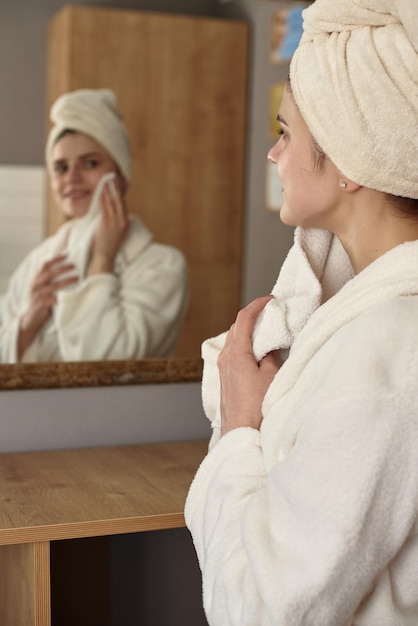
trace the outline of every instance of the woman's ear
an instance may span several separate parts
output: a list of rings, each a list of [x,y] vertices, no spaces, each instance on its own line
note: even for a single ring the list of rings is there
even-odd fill
[[[360,184],[356,183],[345,176],[338,170],[338,184],[341,190],[347,192],[351,192],[356,191],[362,187]]]

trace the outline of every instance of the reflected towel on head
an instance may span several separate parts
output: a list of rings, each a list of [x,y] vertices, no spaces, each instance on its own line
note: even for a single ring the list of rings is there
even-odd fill
[[[51,108],[50,119],[54,125],[49,134],[46,147],[46,162],[50,169],[52,164],[52,151],[57,140],[65,130],[72,130],[90,136],[100,144],[109,154],[115,162],[125,179],[129,181],[131,177],[131,165],[130,144],[127,130],[122,121],[122,115],[119,110],[115,93],[109,89],[82,89],[64,94],[57,99]]]
[[[304,32],[290,65],[290,80],[295,100],[308,127],[318,144],[343,174],[355,182],[369,188],[399,196],[418,198],[418,136],[416,132],[418,120],[418,2],[414,0],[317,0],[303,11]]]

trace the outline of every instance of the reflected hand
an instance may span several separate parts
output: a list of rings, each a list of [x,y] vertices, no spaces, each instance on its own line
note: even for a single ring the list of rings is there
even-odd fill
[[[218,363],[221,386],[221,431],[222,435],[235,428],[246,426],[259,429],[262,421],[261,407],[266,392],[282,363],[278,353],[272,352],[267,355],[258,363],[254,357],[252,347],[252,336],[256,320],[258,316],[272,297],[268,296],[254,301],[239,312],[235,322],[231,327],[227,335],[224,346],[218,357]]]
[[[18,355],[19,359],[39,331],[51,316],[52,308],[57,300],[57,291],[78,282],[78,277],[74,275],[68,276],[65,278],[59,278],[75,269],[73,263],[65,263],[66,255],[59,255],[44,263],[34,279],[30,289],[30,293],[28,309],[21,318],[19,327],[18,350]]]
[[[114,270],[114,263],[116,256],[122,245],[129,228],[129,223],[128,214],[125,202],[120,189],[114,180],[110,180],[104,187],[100,198],[101,202],[99,221],[93,239],[88,275],[92,275],[105,272],[112,273]]]

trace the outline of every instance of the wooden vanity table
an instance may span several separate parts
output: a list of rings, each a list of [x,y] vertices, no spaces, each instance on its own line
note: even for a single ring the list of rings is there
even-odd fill
[[[51,581],[50,553],[53,541],[79,538],[108,536],[184,527],[183,508],[188,489],[195,472],[207,450],[208,441],[181,442],[83,449],[16,453],[0,455],[0,624],[7,626],[50,626],[53,620],[51,613]]]

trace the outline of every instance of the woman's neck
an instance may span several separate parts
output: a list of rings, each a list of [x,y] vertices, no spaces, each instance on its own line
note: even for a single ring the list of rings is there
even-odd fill
[[[352,206],[348,209],[351,213],[344,226],[336,234],[339,238],[349,257],[356,275],[375,260],[393,248],[408,241],[418,240],[418,219],[413,219],[397,211],[388,201],[385,194],[364,188],[362,188],[357,196],[353,198]]]

